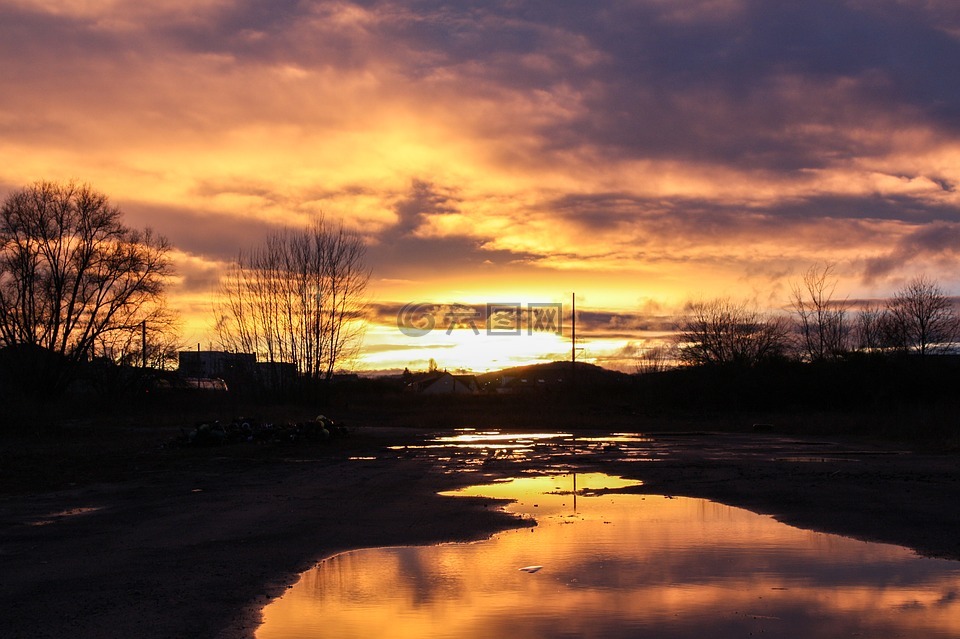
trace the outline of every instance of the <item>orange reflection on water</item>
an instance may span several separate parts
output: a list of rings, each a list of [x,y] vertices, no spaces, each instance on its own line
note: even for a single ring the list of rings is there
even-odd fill
[[[574,476],[525,478],[463,490],[458,494],[517,499],[509,510],[538,520],[537,528],[512,530],[478,543],[362,550],[331,557],[303,575],[295,586],[264,610],[264,622],[257,639],[383,637],[687,637],[691,636],[740,637],[763,632],[778,637],[903,636],[960,637],[960,563],[921,558],[900,547],[868,543],[788,527],[768,517],[702,500],[604,492],[630,483],[609,476],[576,475],[577,491],[573,490]],[[544,566],[534,573],[519,570],[529,566]]]

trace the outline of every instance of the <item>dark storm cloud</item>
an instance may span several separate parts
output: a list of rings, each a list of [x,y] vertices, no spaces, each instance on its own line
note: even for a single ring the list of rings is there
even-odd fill
[[[682,239],[703,241],[738,236],[774,237],[779,234],[787,235],[802,227],[817,223],[846,223],[841,227],[847,234],[836,238],[822,237],[823,243],[866,241],[884,243],[883,231],[858,223],[864,220],[906,221],[912,224],[928,224],[960,220],[960,207],[951,203],[901,194],[833,195],[817,195],[791,198],[759,205],[746,202],[731,202],[720,199],[674,197],[668,198],[654,198],[619,192],[615,193],[571,194],[543,203],[541,209],[578,225],[590,232],[602,232],[629,224],[646,233],[646,240],[641,233],[637,239],[640,244]],[[930,248],[926,243],[912,247],[924,251]],[[932,238],[942,237],[937,231],[929,231]],[[860,231],[853,236],[848,233],[855,227]]]
[[[644,312],[625,312],[595,311],[577,311],[577,333],[585,338],[597,337],[634,339],[639,333],[660,332],[669,332],[674,329],[676,320],[672,316],[660,314],[652,314]]]
[[[431,216],[440,216],[459,213],[461,201],[456,189],[415,178],[407,191],[397,197],[393,208],[398,221],[380,233],[377,245],[371,249],[369,256],[373,269],[380,277],[391,278],[399,266],[403,271],[426,273],[433,278],[459,272],[474,272],[520,261],[534,260],[536,256],[526,253],[484,248],[482,239],[462,236],[435,237],[416,234]]]
[[[440,215],[458,212],[458,205],[455,194],[443,192],[432,183],[418,179],[413,179],[409,192],[399,199],[394,208],[398,218],[398,223],[390,230],[388,241],[408,236],[417,231],[429,215]]]
[[[894,124],[921,119],[956,134],[959,86],[943,80],[960,74],[960,42],[925,22],[920,11],[860,9],[833,1],[796,3],[761,0],[747,3],[727,19],[681,22],[664,21],[662,13],[673,3],[634,4],[618,13],[616,24],[601,20],[602,8],[593,19],[566,27],[580,30],[605,56],[603,62],[581,80],[602,81],[604,89],[593,98],[584,117],[550,136],[560,145],[583,143],[585,138],[617,155],[678,157],[784,171],[821,166],[840,158],[885,152],[883,141],[868,144],[828,132],[833,128],[846,128],[876,120]],[[813,131],[798,132],[798,126],[818,125]]]
[[[938,263],[946,269],[951,270],[960,256],[960,222],[937,222],[919,227],[898,241],[891,250],[881,255],[867,259],[864,268],[864,277],[868,282],[886,276],[899,269],[910,264],[920,256]]]
[[[536,259],[536,256],[508,251],[485,250],[479,241],[464,237],[427,238],[403,237],[371,247],[368,257],[370,264],[377,276],[386,278],[403,277],[407,274],[419,274],[429,280],[431,287],[437,278],[449,277],[459,273],[472,277],[482,270],[517,262]]]
[[[74,54],[74,60],[66,59],[62,61],[68,63],[89,55],[104,56],[114,53],[122,44],[122,39],[106,30],[96,30],[94,21],[85,18],[32,10],[25,6],[2,3],[0,7],[0,50],[6,55],[14,56],[27,54],[33,61],[39,57],[53,59],[66,54]],[[18,72],[25,78],[29,65],[12,65],[4,65],[4,78]]]
[[[351,70],[377,62],[415,83],[411,90],[446,84],[466,95],[500,96],[505,90],[528,94],[566,87],[581,96],[584,108],[578,117],[538,125],[545,153],[590,147],[600,149],[609,158],[670,158],[786,172],[827,165],[846,158],[879,155],[889,151],[887,139],[864,140],[844,133],[864,125],[898,126],[921,121],[954,137],[960,128],[960,85],[949,80],[960,76],[960,42],[934,21],[938,14],[895,3],[765,0],[730,2],[731,9],[718,13],[693,2],[433,2],[240,2],[206,8],[195,20],[174,16],[142,29],[148,57],[152,48],[227,55],[241,65],[288,63]],[[128,46],[122,34],[105,29],[92,19],[58,16],[7,7],[0,12],[0,45],[9,56],[24,52],[66,61],[94,56],[107,60]],[[441,70],[451,70],[446,80],[431,79]],[[347,21],[351,9],[363,15]],[[543,64],[528,63],[536,55]]]
[[[780,219],[808,220],[813,219],[860,219],[867,218],[875,220],[904,220],[917,224],[960,219],[960,207],[954,204],[901,194],[885,195],[874,194],[861,196],[828,195],[808,197],[776,204],[769,207],[770,214]]]
[[[843,158],[882,154],[888,150],[885,139],[866,141],[836,132],[873,122],[887,127],[921,121],[955,135],[960,124],[960,86],[946,80],[960,75],[960,43],[920,10],[890,3],[873,6],[822,0],[804,3],[759,0],[740,3],[724,15],[702,14],[676,19],[678,3],[572,3],[566,2],[478,3],[363,3],[371,12],[396,18],[365,25],[365,40],[398,56],[402,73],[414,81],[430,77],[440,69],[456,70],[447,80],[468,95],[496,94],[509,90],[527,94],[567,87],[583,96],[584,112],[576,119],[541,125],[546,152],[597,146],[612,157],[665,157],[783,171],[825,166]],[[282,11],[263,22],[268,30],[289,20]],[[290,51],[291,56],[329,55],[325,49]],[[528,64],[529,56],[541,56],[543,64]]]
[[[262,242],[267,235],[282,228],[281,224],[250,218],[246,219],[187,209],[134,202],[127,203],[119,202],[128,224],[135,227],[149,226],[172,241],[177,249],[196,255],[202,255],[208,259],[228,262],[236,259],[238,254]]]

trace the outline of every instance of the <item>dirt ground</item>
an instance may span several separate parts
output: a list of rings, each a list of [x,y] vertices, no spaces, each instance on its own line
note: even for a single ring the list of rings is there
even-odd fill
[[[924,554],[960,560],[960,458],[953,454],[911,452],[855,440],[795,438],[772,434],[665,433],[630,443],[597,440],[600,433],[578,434],[581,440],[561,445],[544,442],[519,455],[474,449],[450,450],[417,447],[436,432],[364,427],[345,444],[274,451],[269,455],[212,449],[180,455],[171,464],[139,464],[113,481],[86,482],[42,493],[18,490],[0,499],[0,622],[3,637],[142,637],[253,637],[261,608],[321,558],[351,548],[483,538],[518,523],[501,512],[491,500],[441,497],[438,491],[520,472],[598,471],[644,480],[639,492],[702,497],[772,515],[793,525],[910,547]]]

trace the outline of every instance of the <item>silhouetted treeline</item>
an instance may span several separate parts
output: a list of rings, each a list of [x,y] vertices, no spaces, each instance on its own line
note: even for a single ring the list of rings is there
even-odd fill
[[[835,299],[836,280],[831,265],[815,266],[808,270],[800,283],[795,283],[791,300],[792,314],[763,311],[747,301],[719,298],[689,302],[678,322],[671,344],[673,358],[680,363],[693,366],[753,366],[790,359],[813,363],[845,360],[855,355],[873,354],[898,355],[912,354],[923,356],[955,352],[960,329],[960,317],[951,298],[934,279],[919,274],[882,303],[866,303],[856,313],[845,299]],[[650,348],[638,353],[637,372],[650,368]]]
[[[786,360],[770,361],[754,366],[719,366],[687,367],[637,377],[637,400],[646,410],[671,412],[692,411],[870,411],[959,402],[956,391],[960,378],[960,357],[949,355],[921,357],[914,355],[889,356],[874,354],[853,354],[842,360],[826,360],[810,363]]]

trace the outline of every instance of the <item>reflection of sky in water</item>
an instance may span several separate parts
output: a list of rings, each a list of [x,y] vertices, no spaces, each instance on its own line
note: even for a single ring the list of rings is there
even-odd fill
[[[451,473],[472,472],[488,464],[517,463],[535,461],[560,473],[570,466],[564,462],[574,457],[584,455],[619,461],[657,461],[664,447],[652,439],[641,434],[617,433],[596,436],[559,432],[534,432],[511,433],[497,430],[479,431],[470,428],[454,429],[454,435],[438,435],[421,444],[391,446],[387,449],[403,454],[430,457],[446,466]]]
[[[904,451],[861,451],[833,442],[807,441],[770,437],[759,440],[750,435],[724,433],[722,437],[703,433],[642,434],[638,433],[530,433],[465,428],[453,430],[451,434],[435,435],[422,443],[391,446],[387,448],[394,456],[427,458],[435,461],[440,471],[453,474],[493,471],[503,474],[524,474],[532,467],[555,473],[570,472],[581,459],[596,463],[613,462],[661,462],[692,451],[702,460],[718,460],[749,459],[790,465],[800,463],[855,462],[864,455],[895,455],[910,454]]]
[[[330,558],[304,574],[296,586],[266,608],[258,639],[377,637],[523,638],[570,637],[745,637],[751,635],[806,638],[867,637],[960,637],[960,562],[919,558],[906,549],[791,528],[764,516],[702,500],[604,492],[633,482],[597,474],[577,475],[577,501],[574,509],[573,475],[527,478],[461,490],[458,494],[517,499],[510,510],[537,519],[538,527],[505,532],[481,543],[360,550]],[[544,566],[534,573],[519,570],[529,566]]]

